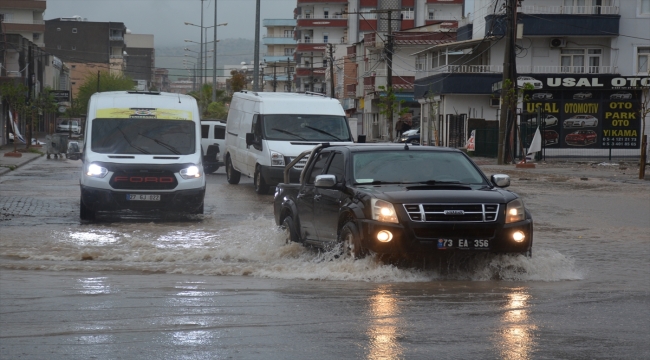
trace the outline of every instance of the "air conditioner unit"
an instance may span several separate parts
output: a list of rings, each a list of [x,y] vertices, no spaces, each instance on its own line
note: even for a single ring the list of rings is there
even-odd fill
[[[565,47],[566,45],[566,40],[561,38],[552,38],[550,41],[550,47],[553,48],[558,48]]]
[[[500,98],[490,98],[490,107],[492,107],[496,108],[500,107]]]

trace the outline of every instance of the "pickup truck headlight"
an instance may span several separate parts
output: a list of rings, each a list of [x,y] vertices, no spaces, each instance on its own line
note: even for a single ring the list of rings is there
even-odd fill
[[[86,175],[90,177],[103,178],[108,174],[108,169],[93,163],[92,163],[87,167],[86,171]]]
[[[187,179],[197,178],[201,177],[201,172],[198,166],[193,165],[179,171],[180,174],[182,178]]]
[[[372,219],[377,221],[393,223],[398,223],[396,212],[393,204],[383,200],[373,198],[371,201]]]
[[[523,201],[520,199],[515,199],[507,204],[506,211],[506,223],[512,223],[525,220],[525,209]]]
[[[284,155],[280,153],[275,152],[271,152],[271,166],[285,166],[285,164]]]

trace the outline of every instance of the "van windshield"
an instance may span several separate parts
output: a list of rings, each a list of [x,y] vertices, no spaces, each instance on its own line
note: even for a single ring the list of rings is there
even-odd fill
[[[299,141],[352,141],[345,116],[329,115],[307,115],[285,114],[275,114],[271,115],[263,115],[262,120],[264,131],[264,137],[268,140]]]
[[[94,119],[91,124],[91,137],[90,142],[92,151],[105,154],[142,154],[165,155],[186,155],[195,153],[195,125],[193,121],[181,120],[139,119],[128,118],[130,119]]]

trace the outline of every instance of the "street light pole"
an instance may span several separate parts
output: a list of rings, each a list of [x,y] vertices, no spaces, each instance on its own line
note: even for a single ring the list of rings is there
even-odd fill
[[[259,40],[260,26],[260,0],[256,0],[256,7],[255,30],[255,40],[254,44],[255,48],[254,51],[254,71],[253,76],[254,80],[253,87],[253,91],[259,91],[258,79],[259,75],[259,46],[260,38]]]
[[[217,19],[217,1],[215,0],[214,3],[214,28],[213,49],[214,51],[213,56],[213,60],[212,93],[212,102],[216,102],[216,98],[217,78],[216,74],[217,68],[216,69],[217,63],[217,26],[218,28]]]

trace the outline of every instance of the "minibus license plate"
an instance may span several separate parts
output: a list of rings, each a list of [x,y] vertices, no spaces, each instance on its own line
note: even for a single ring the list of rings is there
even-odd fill
[[[160,201],[160,195],[148,194],[127,194],[125,199],[132,201]]]

